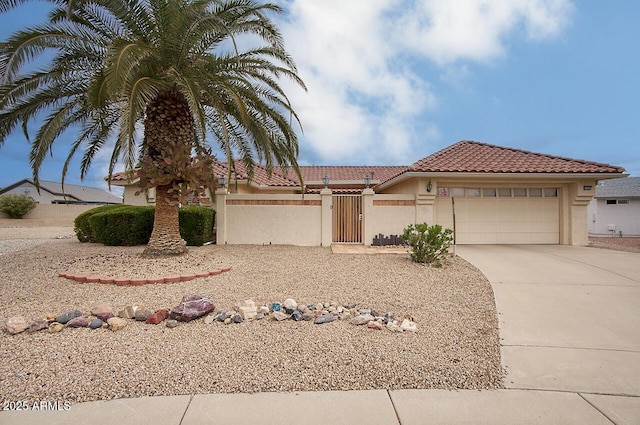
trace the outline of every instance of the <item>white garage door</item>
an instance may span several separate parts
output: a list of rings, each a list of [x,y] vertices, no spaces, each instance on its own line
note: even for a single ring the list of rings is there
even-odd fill
[[[461,244],[559,244],[559,205],[556,189],[521,188],[481,189],[453,188],[450,192],[461,196],[454,196],[456,217],[456,242]],[[440,196],[437,201],[437,222],[451,228],[453,224],[451,201],[451,196]]]

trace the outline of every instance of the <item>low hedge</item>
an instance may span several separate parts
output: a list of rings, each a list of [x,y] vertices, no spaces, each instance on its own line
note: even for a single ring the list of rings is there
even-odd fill
[[[74,231],[77,237],[80,242],[97,242],[96,238],[95,238],[88,220],[92,215],[108,211],[111,211],[118,208],[127,207],[124,205],[118,204],[116,205],[105,205],[88,210],[78,215],[74,220]]]
[[[97,213],[90,216],[89,221],[92,232],[95,236],[96,241],[105,245],[114,246],[130,246],[147,244],[149,240],[153,227],[154,215],[155,207],[125,206],[125,207]]]
[[[76,217],[75,222],[76,234],[80,242],[97,242],[113,246],[127,246],[148,244],[153,227],[155,207],[118,205],[119,206],[105,206],[92,209]],[[183,206],[179,212],[180,234],[189,246],[200,246],[212,239],[215,211],[209,208],[198,206]]]
[[[214,209],[198,206],[183,206],[179,212],[180,232],[182,237],[186,241],[188,246],[200,246],[212,239],[215,214]]]

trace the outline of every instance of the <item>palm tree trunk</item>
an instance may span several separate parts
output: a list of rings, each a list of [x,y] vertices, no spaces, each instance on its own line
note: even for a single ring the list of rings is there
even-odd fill
[[[148,244],[143,253],[144,257],[153,257],[173,255],[179,255],[187,252],[186,243],[181,237],[179,229],[179,208],[178,204],[167,191],[172,188],[172,185],[166,185],[156,187],[156,206],[154,220],[154,225],[151,237]]]

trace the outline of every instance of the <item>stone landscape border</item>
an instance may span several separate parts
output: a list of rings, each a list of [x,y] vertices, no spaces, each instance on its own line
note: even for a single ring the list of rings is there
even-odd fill
[[[139,286],[149,284],[176,283],[190,281],[197,278],[201,278],[218,275],[230,271],[232,267],[226,267],[218,269],[189,274],[165,276],[163,277],[139,278],[105,277],[101,276],[81,274],[77,274],[72,272],[60,272],[58,276],[75,281],[79,283],[89,283],[112,284],[119,286]]]

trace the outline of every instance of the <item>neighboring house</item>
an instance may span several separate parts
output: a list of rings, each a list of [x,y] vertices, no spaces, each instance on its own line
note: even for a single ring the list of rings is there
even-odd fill
[[[64,186],[64,191],[61,183],[40,180],[40,190],[38,190],[32,179],[23,179],[0,190],[0,195],[12,194],[27,195],[31,197],[39,204],[116,204],[122,203],[122,199],[102,189],[66,184]]]
[[[589,234],[596,236],[640,236],[640,177],[625,178],[602,181],[596,186],[595,195],[588,206],[589,228]]]
[[[242,162],[237,162],[233,180],[215,192],[218,244],[265,244],[326,245],[333,243],[352,243],[371,244],[376,235],[399,235],[408,224],[424,222],[454,228],[454,210],[456,242],[460,244],[509,244],[513,243],[587,245],[587,206],[594,194],[597,181],[623,177],[624,168],[601,163],[555,156],[470,141],[461,141],[407,166],[300,166],[305,186],[301,186],[292,170],[275,169],[270,179],[264,167],[257,164],[253,179],[249,184]],[[137,179],[134,174],[121,173],[114,176],[112,184],[125,187],[124,202],[128,204],[148,204],[154,201],[153,191],[135,196]],[[217,176],[228,176],[226,163],[215,163],[214,170]]]

